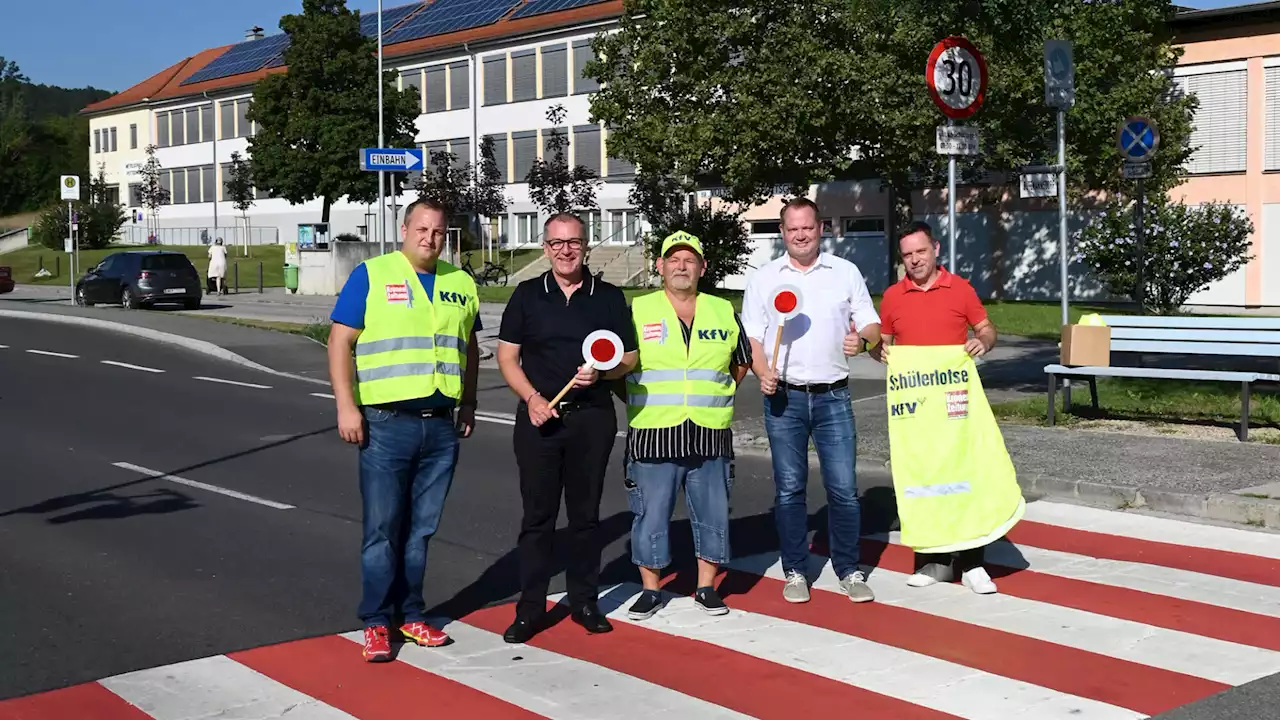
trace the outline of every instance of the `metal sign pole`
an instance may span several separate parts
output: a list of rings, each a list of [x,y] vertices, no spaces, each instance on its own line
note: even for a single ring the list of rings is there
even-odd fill
[[[956,155],[951,153],[948,157],[948,222],[949,256],[948,271],[955,273],[959,271],[956,265],[956,246],[958,242],[958,231],[956,225]],[[954,127],[954,120],[948,118],[947,123],[948,127]]]
[[[69,286],[72,293],[72,300],[74,305],[75,297],[75,273],[73,263],[74,254],[69,254],[68,262],[69,268]],[[74,238],[72,230],[72,204],[69,200],[67,204],[68,214],[68,241],[72,244],[74,250]]]
[[[384,148],[385,144],[383,121],[383,86],[384,82],[383,69],[383,41],[382,0],[378,0],[377,9],[378,15],[377,28],[378,36],[377,67],[378,71],[377,82],[378,108],[378,148]],[[378,197],[380,224],[379,236],[382,254],[387,253],[387,235],[386,208],[384,195],[385,187],[385,172],[378,171]]]
[[[1138,306],[1138,315],[1144,314],[1145,298],[1145,275],[1144,264],[1145,260],[1144,247],[1144,204],[1145,200],[1143,179],[1139,178],[1136,182],[1137,190],[1137,201],[1135,207],[1136,272],[1137,283],[1135,296]]]
[[[1057,133],[1059,176],[1058,187],[1059,215],[1059,236],[1061,303],[1061,321],[1064,326],[1069,324],[1068,250],[1068,233],[1066,184],[1065,108],[1059,108],[1057,112]]]

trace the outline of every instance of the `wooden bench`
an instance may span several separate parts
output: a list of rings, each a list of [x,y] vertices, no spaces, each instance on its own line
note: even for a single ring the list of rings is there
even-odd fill
[[[1146,355],[1186,355],[1231,358],[1252,357],[1273,359],[1280,371],[1280,318],[1259,317],[1255,318],[1208,316],[1174,317],[1109,315],[1101,318],[1111,329],[1110,352],[1140,353]],[[1280,382],[1280,374],[1223,369],[1197,370],[1153,367],[1083,366],[1077,367],[1052,364],[1044,367],[1048,378],[1048,425],[1054,425],[1058,377],[1088,377],[1093,408],[1098,409],[1096,377],[1148,378],[1242,383],[1242,415],[1237,435],[1241,441],[1247,441],[1251,385],[1257,382]]]

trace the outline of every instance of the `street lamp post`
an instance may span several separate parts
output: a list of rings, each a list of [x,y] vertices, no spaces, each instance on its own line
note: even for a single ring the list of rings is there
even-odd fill
[[[377,62],[378,124],[378,147],[382,148],[384,144],[383,111],[383,49],[382,0],[378,0],[377,8],[378,16],[377,25],[378,41]],[[385,187],[385,175],[384,171],[378,171],[378,200],[380,223],[379,236],[382,254],[387,253],[387,233],[386,208],[384,195]]]

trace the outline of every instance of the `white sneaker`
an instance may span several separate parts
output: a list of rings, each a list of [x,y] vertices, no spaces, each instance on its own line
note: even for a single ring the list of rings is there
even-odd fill
[[[926,587],[941,582],[950,582],[954,580],[954,571],[950,565],[944,565],[936,563],[928,563],[908,578],[907,584],[912,587]]]
[[[783,596],[786,601],[792,603],[804,603],[810,601],[810,592],[807,583],[807,579],[802,573],[793,570],[786,572],[785,579],[785,585],[783,589]]]
[[[962,578],[962,584],[977,594],[994,594],[998,592],[997,587],[983,567],[977,567],[963,573]]]
[[[874,601],[874,593],[867,583],[864,573],[860,571],[856,571],[851,573],[840,581],[840,585],[852,602],[858,603]]]

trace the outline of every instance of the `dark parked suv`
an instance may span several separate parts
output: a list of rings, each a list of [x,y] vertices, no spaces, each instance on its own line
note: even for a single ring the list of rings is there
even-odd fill
[[[120,304],[126,309],[143,308],[162,303],[182,304],[187,310],[200,308],[202,291],[199,274],[185,254],[157,251],[126,251],[109,255],[97,266],[86,273],[76,285],[76,304],[89,307],[97,303]]]

